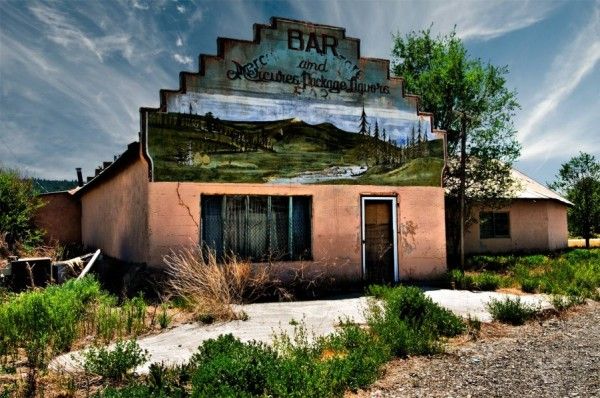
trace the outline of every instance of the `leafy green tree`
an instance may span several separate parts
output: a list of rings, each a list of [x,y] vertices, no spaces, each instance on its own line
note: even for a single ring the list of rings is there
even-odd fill
[[[421,96],[420,109],[433,113],[433,127],[447,132],[448,148],[448,166],[445,171],[444,184],[447,192],[446,205],[446,220],[450,256],[452,260],[458,254],[460,234],[460,212],[461,174],[460,159],[462,130],[466,135],[466,215],[476,204],[495,207],[514,194],[517,187],[511,175],[511,165],[519,157],[520,149],[512,119],[519,106],[515,92],[506,87],[507,67],[491,65],[469,55],[460,38],[453,32],[447,35],[433,37],[429,30],[409,33],[403,37],[395,35],[392,53],[394,60],[393,72],[404,79],[405,91]],[[467,225],[473,222],[473,218],[467,217]]]
[[[3,237],[7,244],[10,251],[14,251],[18,243],[31,247],[41,242],[41,233],[35,226],[33,220],[36,210],[42,206],[42,202],[34,188],[33,181],[29,179],[22,178],[17,171],[4,169],[0,168],[0,237]]]
[[[555,182],[549,186],[557,190],[568,198],[575,205],[568,210],[568,223],[571,234],[582,236],[585,240],[586,244],[586,248],[589,248],[589,241],[596,233],[600,232],[600,162],[591,154],[580,152],[580,154],[572,158],[566,163],[562,164]]]

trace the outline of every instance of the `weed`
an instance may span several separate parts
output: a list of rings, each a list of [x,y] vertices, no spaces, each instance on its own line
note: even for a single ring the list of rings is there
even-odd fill
[[[135,340],[118,341],[112,351],[105,347],[92,347],[82,352],[84,370],[89,373],[94,374],[116,381],[122,380],[127,373],[136,367],[141,365],[147,361],[149,356],[147,351],[141,349]]]
[[[459,270],[452,270],[450,273],[450,281],[453,282],[455,289],[471,290],[494,291],[503,284],[503,277],[492,272],[486,271],[479,273],[464,273]]]
[[[186,385],[191,379],[191,366],[187,364],[170,367],[167,366],[163,363],[152,363],[149,368],[149,372],[147,382],[148,387],[150,388],[149,395],[156,396],[173,397],[186,396]]]
[[[494,320],[515,325],[521,325],[538,314],[540,311],[540,307],[523,303],[519,297],[513,298],[508,297],[503,300],[493,299],[486,305]]]
[[[405,287],[401,286],[396,288],[388,288],[382,291],[383,303],[371,302],[367,316],[367,321],[372,331],[390,348],[392,353],[397,356],[405,356],[411,354],[427,354],[437,352],[441,349],[439,342],[439,337],[450,337],[462,333],[465,329],[464,323],[457,317],[449,311],[438,306],[419,289],[414,287]]]
[[[167,305],[163,303],[160,307],[160,312],[158,316],[158,322],[161,329],[163,329],[167,328],[170,324],[172,320],[172,316],[168,315],[167,309]]]
[[[238,318],[231,304],[239,304],[247,300],[252,300],[263,296],[275,282],[270,267],[253,267],[248,261],[242,261],[234,256],[228,257],[223,263],[219,263],[214,251],[195,248],[172,253],[164,258],[167,267],[166,271],[169,277],[168,288],[175,297],[182,297],[202,316],[209,315],[218,320],[229,320]]]
[[[480,320],[478,318],[474,317],[472,317],[469,313],[467,320],[466,319],[466,324],[469,336],[474,340],[477,340],[479,336],[481,329],[482,324]]]
[[[502,283],[502,277],[489,271],[485,271],[479,274],[474,277],[474,281],[475,285],[479,290],[484,291],[495,291]]]
[[[523,278],[521,281],[521,288],[524,292],[531,293],[535,293],[538,289],[540,285],[539,279],[531,277],[526,277],[528,278]]]

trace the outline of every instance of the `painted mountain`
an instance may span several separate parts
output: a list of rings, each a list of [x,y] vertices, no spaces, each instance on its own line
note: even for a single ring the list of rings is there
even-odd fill
[[[443,165],[443,140],[428,140],[424,129],[418,125],[405,137],[390,137],[385,128],[380,128],[377,120],[370,120],[364,113],[357,121],[357,131],[352,132],[344,131],[329,123],[311,125],[299,119],[254,122],[221,120],[210,113],[203,115],[158,112],[149,114],[148,123],[151,139],[148,143],[154,166],[154,172],[163,181],[232,182],[285,184],[292,183],[319,184],[430,185],[439,185],[441,169]]]

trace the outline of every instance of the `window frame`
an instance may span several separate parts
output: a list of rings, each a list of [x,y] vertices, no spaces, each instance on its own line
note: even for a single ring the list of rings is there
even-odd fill
[[[291,261],[313,261],[313,254],[312,195],[272,195],[250,194],[200,194],[200,228],[199,232],[200,244],[216,251],[218,257],[220,261],[227,255],[232,254],[255,263]],[[251,198],[265,198],[267,202],[266,214],[266,240],[265,245],[266,249],[264,255],[260,257],[254,256],[247,252],[248,248],[248,236],[249,232],[248,215],[251,210],[250,202]],[[244,222],[243,231],[240,235],[245,243],[243,249],[244,253],[235,253],[227,244],[226,234],[227,222],[227,202],[232,198],[242,199],[243,204]],[[272,207],[273,199],[280,201],[286,198],[287,226],[287,249],[285,254],[274,258],[272,248],[273,242],[272,237],[273,231],[280,229]],[[219,219],[220,225],[216,229],[221,238],[221,247],[217,248],[205,241],[205,222],[204,203],[205,198],[219,198],[221,211]],[[304,209],[304,214],[301,214],[304,230],[307,235],[303,239],[301,252],[296,252],[295,247],[299,241],[295,239],[296,233],[293,227],[298,221],[294,220],[295,210],[294,199],[300,200]]]
[[[510,211],[505,210],[503,211],[479,211],[479,239],[511,239],[511,230]],[[501,215],[499,214],[506,215],[507,224],[506,226],[507,234],[497,234],[497,222],[497,215]],[[483,236],[482,221],[484,219],[484,215],[490,215],[491,227],[492,233],[488,236]]]

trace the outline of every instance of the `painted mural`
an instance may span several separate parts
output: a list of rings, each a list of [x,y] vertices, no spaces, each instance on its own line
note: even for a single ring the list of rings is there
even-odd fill
[[[219,52],[217,56],[201,56],[200,73],[182,73],[182,86],[179,91],[161,91],[161,109],[147,113],[145,137],[148,155],[152,159],[154,181],[187,181],[214,182],[366,184],[387,185],[439,185],[443,158],[443,141],[432,134],[430,117],[417,112],[416,98],[403,96],[401,79],[389,78],[389,61],[359,57],[359,40],[345,37],[345,29],[274,18],[269,26],[255,25],[255,38],[253,42],[229,39],[218,39]]]

